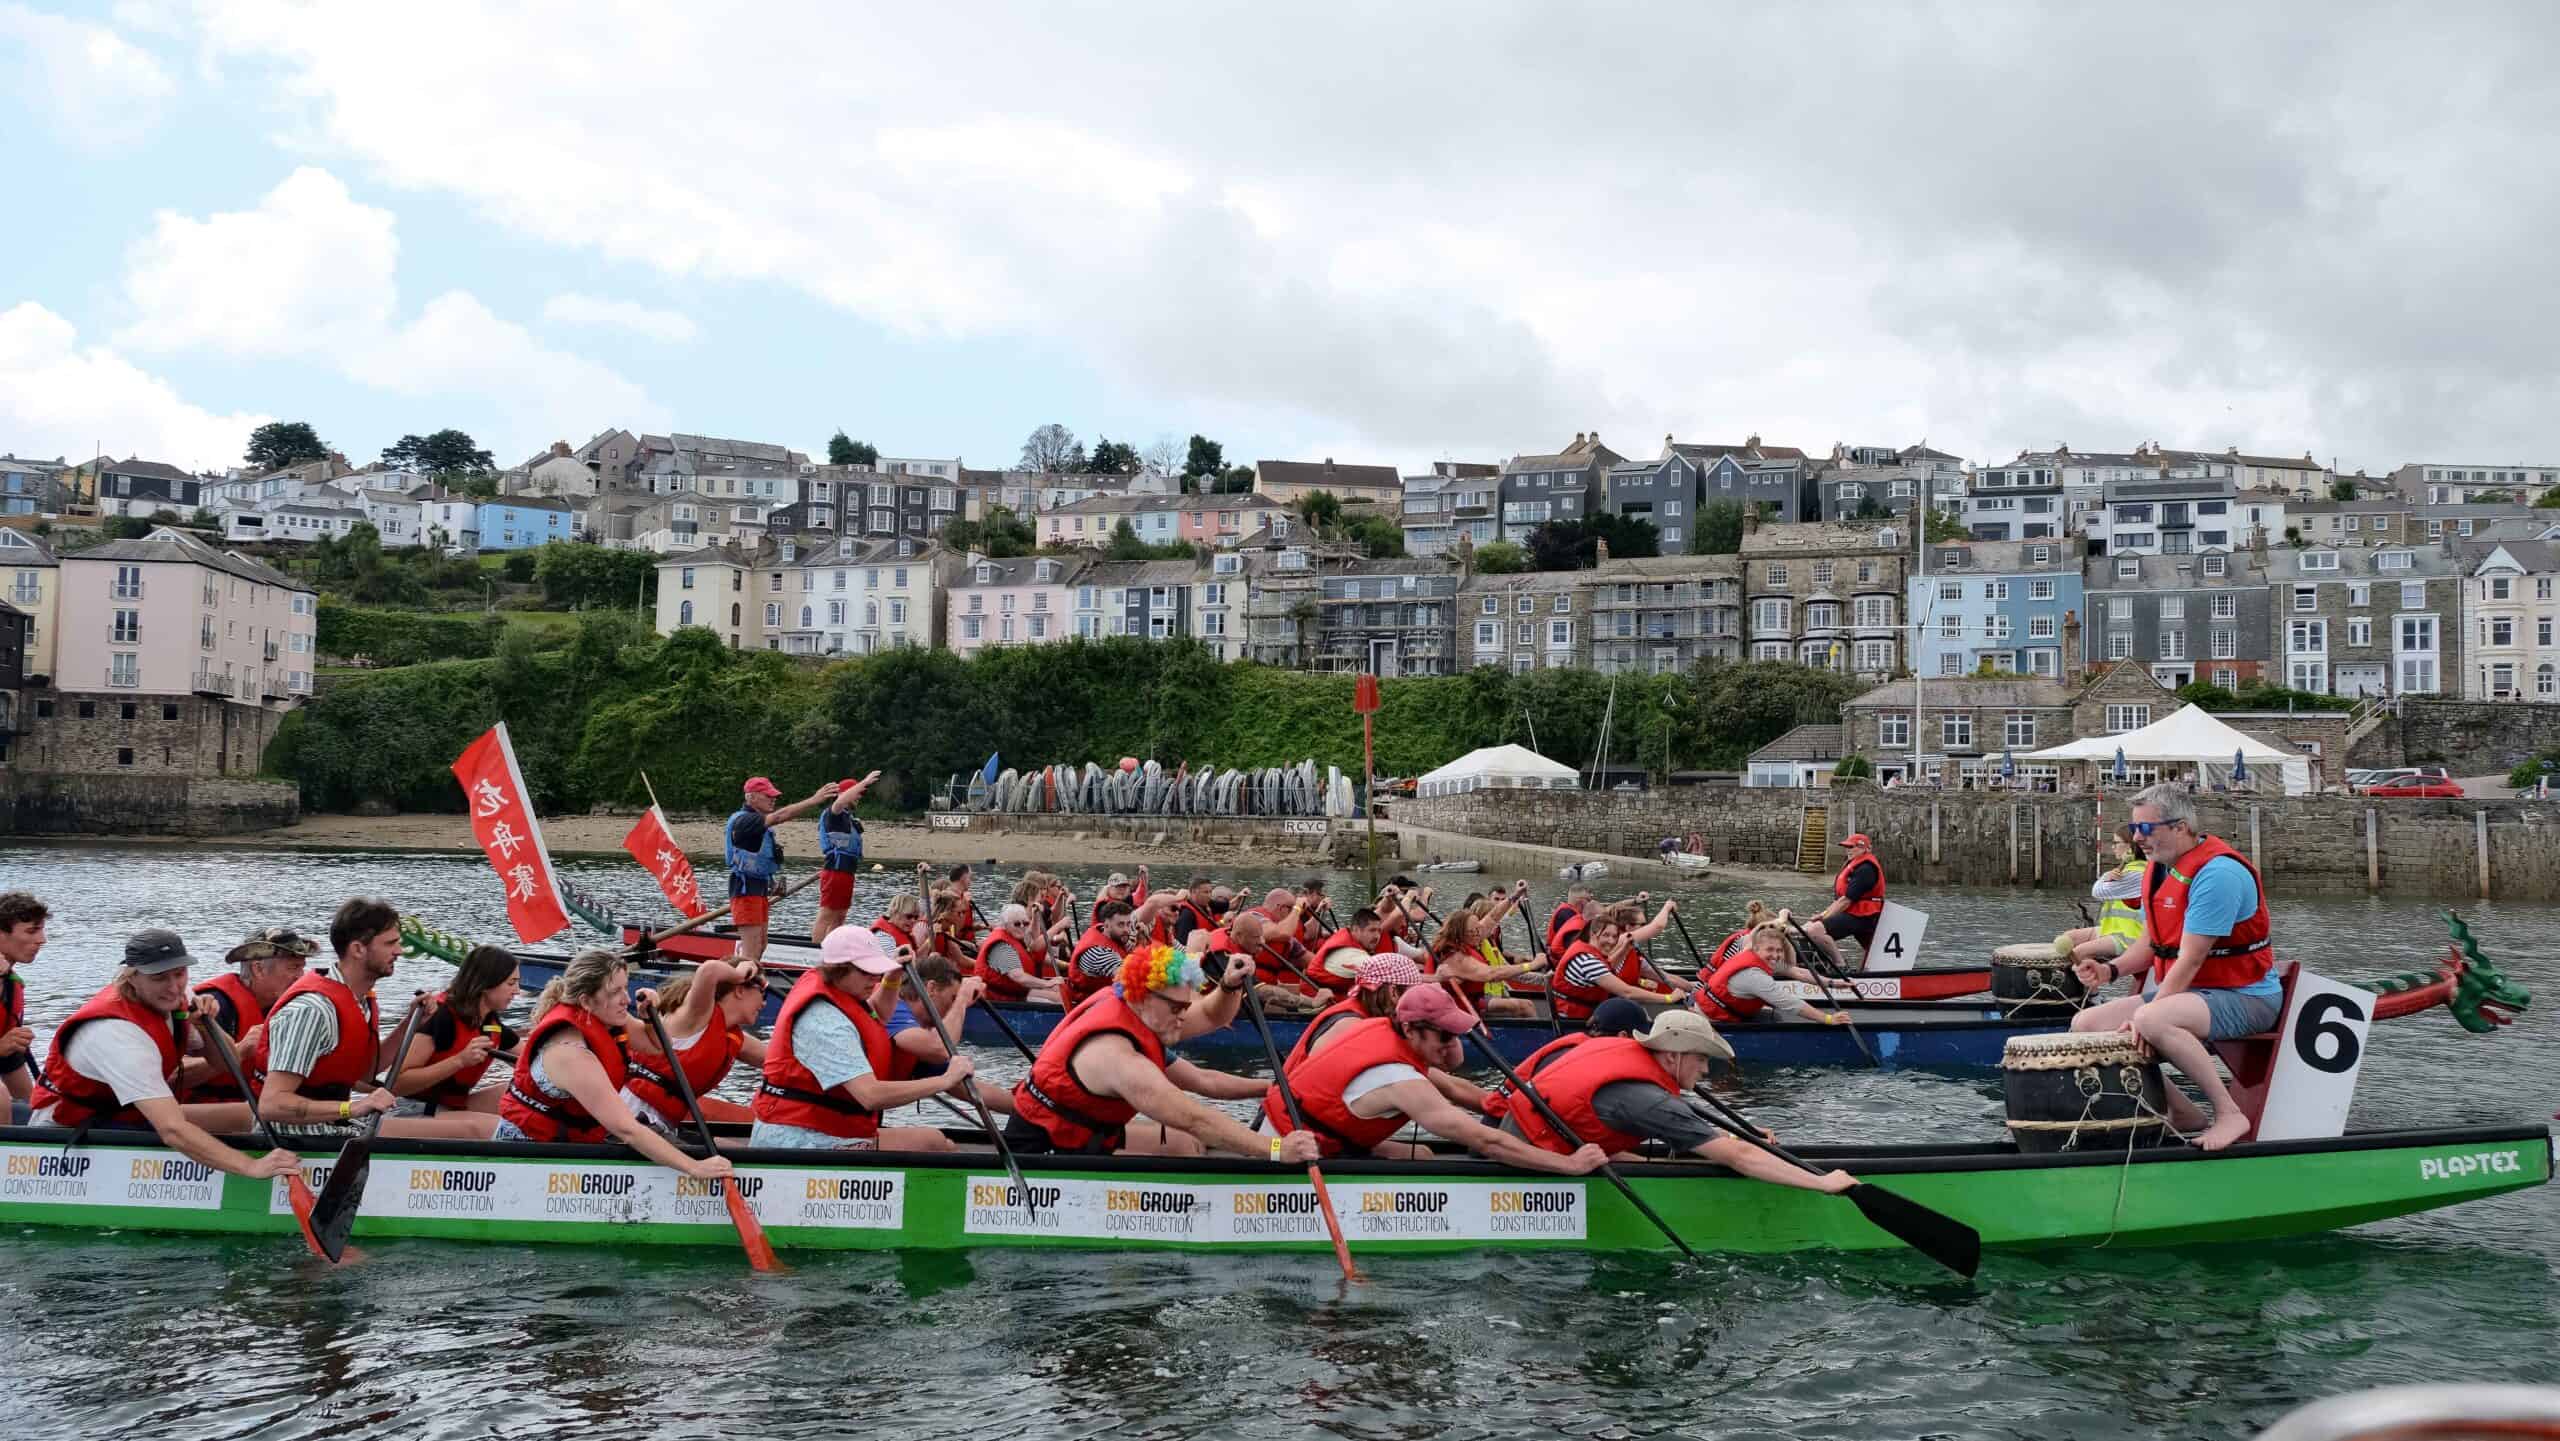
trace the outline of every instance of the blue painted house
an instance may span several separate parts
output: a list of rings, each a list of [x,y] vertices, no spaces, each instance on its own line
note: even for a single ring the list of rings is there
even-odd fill
[[[1965,676],[1986,669],[2058,680],[2068,669],[2064,655],[2067,618],[2085,619],[2081,543],[2074,538],[2046,540],[1933,543],[1926,547],[1925,573],[1909,578],[1908,604],[1915,631],[1914,670],[1923,677]]]
[[[478,548],[485,551],[525,549],[554,541],[575,540],[579,529],[579,513],[564,501],[544,497],[519,496],[482,501],[478,509]]]

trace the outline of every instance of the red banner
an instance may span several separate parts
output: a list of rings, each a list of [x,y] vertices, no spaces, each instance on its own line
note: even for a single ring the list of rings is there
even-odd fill
[[[503,883],[510,921],[522,942],[540,943],[568,928],[570,924],[503,721],[474,741],[451,767],[465,794],[474,835]]]
[[[663,815],[653,803],[626,835],[622,846],[642,867],[653,874],[662,893],[683,917],[692,918],[704,914],[697,880],[689,859],[674,840]]]

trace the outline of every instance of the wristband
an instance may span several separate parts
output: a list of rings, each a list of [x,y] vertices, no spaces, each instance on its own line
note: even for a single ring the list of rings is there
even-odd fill
[[[351,1120],[352,1116],[351,1100],[342,1100],[338,1105],[338,1118],[342,1123]]]
[[[1282,1138],[1278,1136],[1272,1136],[1269,1143],[1269,1159],[1273,1162],[1280,1162],[1282,1155]]]

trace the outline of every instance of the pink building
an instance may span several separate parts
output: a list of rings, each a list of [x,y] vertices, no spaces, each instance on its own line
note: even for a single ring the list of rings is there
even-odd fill
[[[966,657],[990,646],[1045,643],[1073,635],[1075,580],[1094,563],[1083,557],[1036,556],[997,560],[971,555],[947,591],[946,642],[952,651]]]
[[[1268,516],[1285,511],[1285,506],[1265,496],[1237,493],[1182,496],[1177,501],[1176,534],[1179,539],[1223,549],[1232,547],[1261,527]]]

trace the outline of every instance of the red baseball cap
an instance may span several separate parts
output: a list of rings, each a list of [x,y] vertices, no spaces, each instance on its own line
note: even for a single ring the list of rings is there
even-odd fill
[[[749,794],[760,793],[779,797],[780,792],[777,786],[767,777],[757,776],[746,781],[743,788],[744,793]]]
[[[1862,832],[1854,832],[1842,838],[1839,844],[1844,847],[1864,846],[1871,845],[1870,837]]]

